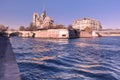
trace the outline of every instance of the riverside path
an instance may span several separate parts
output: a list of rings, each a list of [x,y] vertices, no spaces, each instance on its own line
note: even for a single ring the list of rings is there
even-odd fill
[[[12,47],[10,43],[9,38],[5,37],[0,37],[0,80],[21,80],[19,69],[17,63],[15,59],[15,56],[13,52]]]

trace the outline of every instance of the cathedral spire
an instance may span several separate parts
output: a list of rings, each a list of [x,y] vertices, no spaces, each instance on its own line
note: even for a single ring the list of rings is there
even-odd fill
[[[43,7],[43,11],[46,15],[46,9],[45,0],[44,0]]]
[[[46,17],[46,8],[44,4],[43,8],[43,12]]]
[[[45,0],[43,2],[43,11],[41,15],[41,19],[44,20],[46,16],[46,11]]]

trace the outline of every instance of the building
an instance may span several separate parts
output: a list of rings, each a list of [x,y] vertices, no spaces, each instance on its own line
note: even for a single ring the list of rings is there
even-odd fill
[[[98,31],[102,29],[102,27],[100,21],[94,20],[96,19],[88,18],[82,18],[84,19],[80,19],[73,21],[72,27],[75,29],[77,29],[81,31],[86,31],[86,30],[90,31],[94,31],[92,30]]]
[[[49,29],[49,27],[53,26],[54,22],[52,19],[51,17],[50,19],[50,17],[46,15],[46,11],[44,11],[40,16],[38,13],[34,13],[33,16],[33,25],[37,27],[39,28],[37,29]]]

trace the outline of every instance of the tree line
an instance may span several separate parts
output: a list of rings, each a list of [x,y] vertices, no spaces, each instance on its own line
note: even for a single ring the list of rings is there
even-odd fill
[[[67,28],[66,26],[62,24],[59,24],[57,25],[47,27],[49,28],[45,27],[47,28],[42,28],[42,30],[53,29],[72,29],[72,26],[70,24]],[[19,30],[22,31],[35,31],[39,30],[39,27],[34,26],[31,22],[30,25],[28,27],[22,26],[19,27]],[[7,26],[5,26],[1,24],[0,27],[0,32],[2,32],[7,31],[9,27]]]
[[[40,29],[41,28],[34,26],[32,23],[28,26],[30,27],[20,26],[19,29],[21,31],[34,31],[41,30],[54,29],[72,29],[72,26],[70,24],[67,28],[65,25],[61,24],[56,25],[52,26],[54,25],[44,28]]]

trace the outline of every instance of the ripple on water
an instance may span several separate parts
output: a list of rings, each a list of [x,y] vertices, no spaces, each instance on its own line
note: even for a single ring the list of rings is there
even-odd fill
[[[120,57],[119,59],[120,53],[120,45],[118,44],[119,42],[120,37],[104,37],[102,38],[89,38],[73,39],[69,40],[57,39],[44,39],[24,38],[11,38],[11,42],[13,47],[20,70],[22,76],[22,80],[40,80],[44,79],[49,80],[120,80],[120,76],[119,78],[120,72]]]

